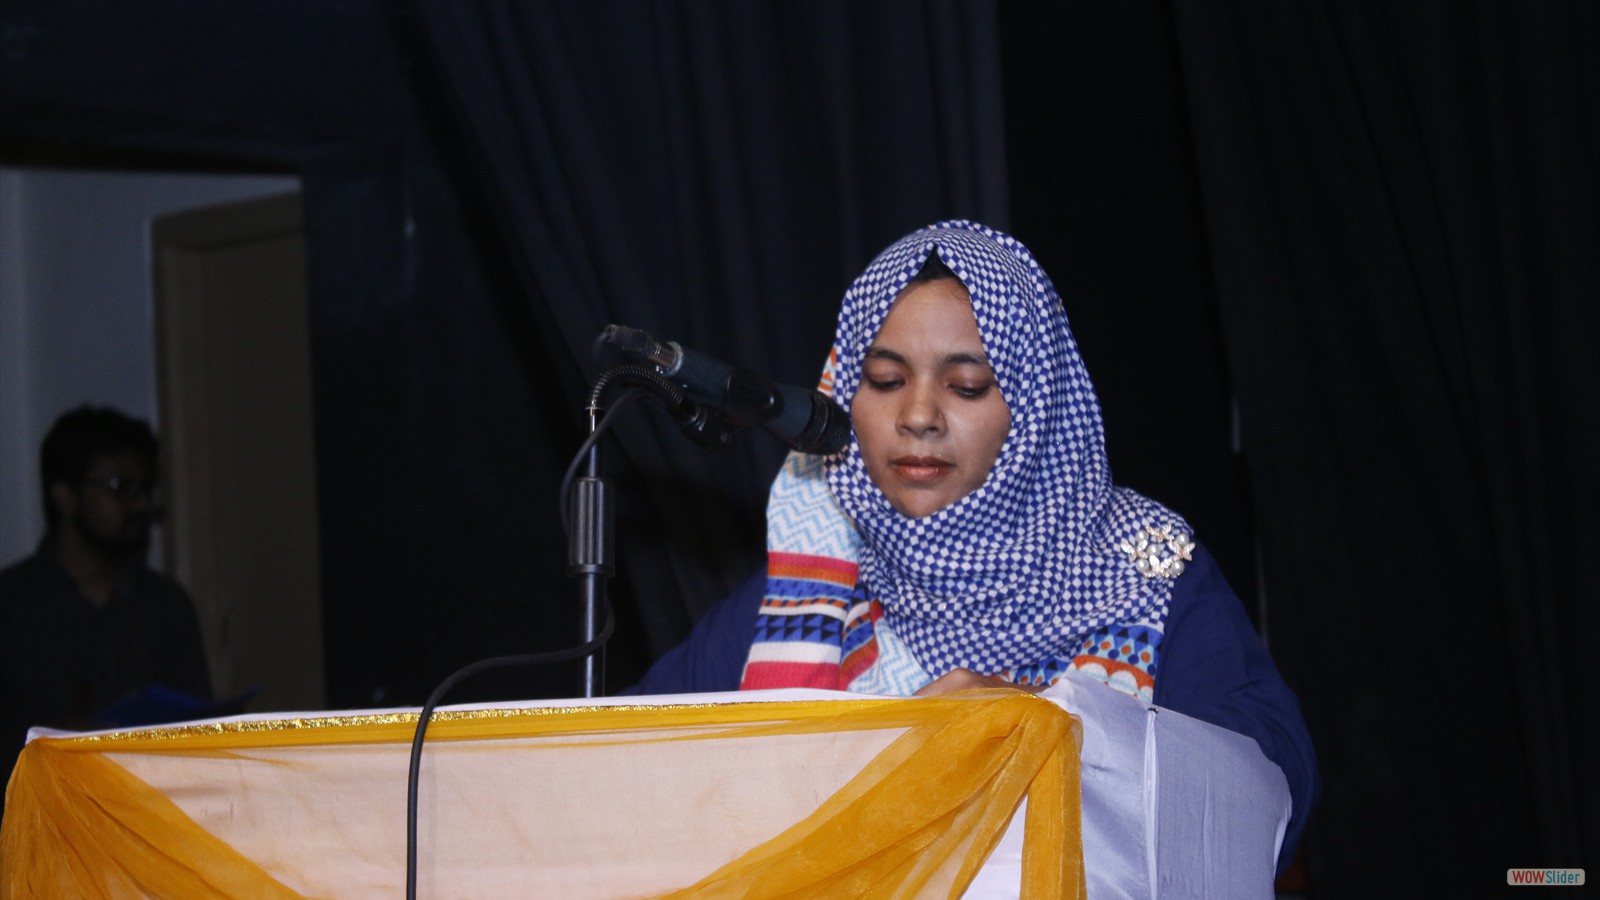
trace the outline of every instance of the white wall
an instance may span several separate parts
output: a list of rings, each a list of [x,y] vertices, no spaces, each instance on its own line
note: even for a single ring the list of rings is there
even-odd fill
[[[44,526],[37,475],[37,448],[58,414],[83,403],[108,404],[153,422],[158,432],[153,298],[149,230],[153,217],[177,211],[298,190],[298,179],[285,176],[237,176],[0,168],[0,567],[32,551]]]

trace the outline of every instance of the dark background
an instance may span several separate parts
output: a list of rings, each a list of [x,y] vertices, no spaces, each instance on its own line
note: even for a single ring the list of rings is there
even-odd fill
[[[576,628],[554,500],[561,468],[581,437],[580,403],[596,370],[587,343],[611,320],[646,328],[797,384],[816,378],[844,286],[885,243],[939,217],[977,217],[1025,240],[1057,282],[1102,399],[1116,478],[1182,511],[1222,563],[1300,696],[1324,767],[1325,793],[1306,846],[1314,896],[1489,895],[1510,866],[1597,866],[1596,680],[1580,666],[1600,635],[1594,547],[1600,546],[1595,342],[1600,271],[1600,14],[1592,3],[1051,3],[323,2],[13,0],[0,9],[0,162],[299,174],[306,200],[329,697],[334,708],[418,702],[451,670],[481,657],[563,646]],[[627,684],[761,558],[763,493],[781,452],[756,434],[711,457],[647,409],[626,421],[610,461],[623,501],[610,683]],[[451,699],[570,695],[572,671],[483,676]]]

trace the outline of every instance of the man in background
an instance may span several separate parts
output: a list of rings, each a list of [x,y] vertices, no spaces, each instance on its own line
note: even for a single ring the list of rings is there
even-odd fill
[[[158,443],[149,425],[112,409],[84,406],[61,415],[44,440],[40,460],[46,531],[35,553],[0,573],[0,774],[8,776],[30,725],[75,729],[140,724],[137,709],[154,705],[168,712],[188,701],[201,710],[211,697],[210,679],[195,609],[187,592],[177,582],[148,568],[146,560],[156,510]]]

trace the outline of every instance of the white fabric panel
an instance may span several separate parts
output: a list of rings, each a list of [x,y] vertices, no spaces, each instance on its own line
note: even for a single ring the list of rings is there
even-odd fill
[[[1276,860],[1292,807],[1286,778],[1278,767],[1264,757],[1254,740],[1166,709],[1153,713],[1156,756],[1158,761],[1156,814],[1158,893],[1161,898],[1272,898]]]
[[[1090,677],[1071,672],[1043,694],[1079,717],[1082,722],[1081,797],[1086,886],[1090,900],[1125,898],[1235,898],[1271,897],[1276,857],[1288,819],[1290,803],[1286,779],[1249,738],[1165,709],[1149,706]],[[965,896],[985,900],[1017,897],[1021,886],[1022,818],[1020,810],[1007,834]]]

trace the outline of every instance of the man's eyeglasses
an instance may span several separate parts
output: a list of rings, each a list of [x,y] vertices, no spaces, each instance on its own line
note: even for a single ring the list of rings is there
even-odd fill
[[[155,494],[156,482],[152,479],[140,479],[118,476],[81,479],[81,484],[95,486],[105,489],[121,501],[130,501],[141,498],[148,499]]]

